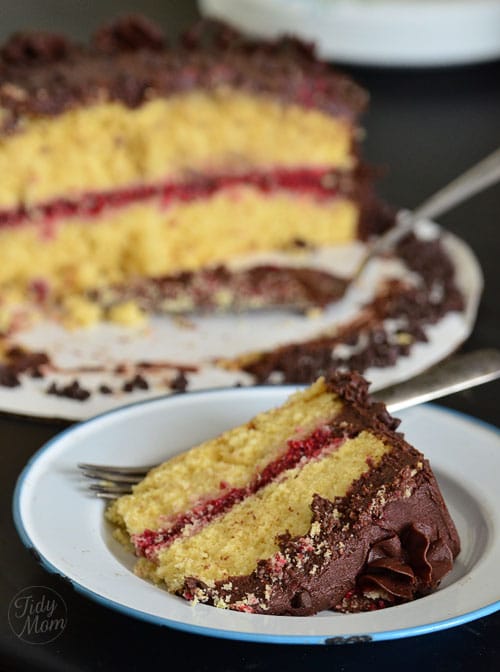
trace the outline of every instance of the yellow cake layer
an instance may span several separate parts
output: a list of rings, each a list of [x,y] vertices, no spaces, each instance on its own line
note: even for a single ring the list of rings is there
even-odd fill
[[[198,534],[178,539],[171,546],[160,552],[156,563],[140,563],[138,570],[140,574],[155,581],[163,581],[170,591],[177,591],[182,587],[185,577],[194,576],[210,585],[213,581],[226,579],[231,576],[246,575],[252,572],[260,559],[269,558],[280,550],[274,535],[287,531],[293,536],[305,535],[310,528],[312,515],[310,504],[315,493],[330,500],[344,496],[352,483],[367,470],[367,457],[374,466],[391,448],[367,432],[362,432],[357,438],[347,441],[336,451],[303,466],[287,471],[285,480],[274,481],[251,497],[234,506],[227,514],[204,527]]]
[[[55,294],[66,295],[125,281],[135,277],[164,275],[185,270],[198,270],[204,267],[228,261],[236,255],[290,248],[294,240],[301,239],[313,245],[328,245],[352,240],[357,234],[358,206],[352,202],[341,198],[328,202],[321,202],[307,196],[297,196],[285,191],[264,196],[252,187],[236,187],[218,192],[209,198],[160,208],[157,202],[149,201],[110,211],[95,220],[74,219],[56,224],[49,234],[40,226],[31,224],[20,227],[0,229],[0,248],[3,254],[0,269],[0,293],[14,289],[24,290],[35,277],[48,280]]]
[[[352,149],[353,129],[349,122],[320,111],[227,89],[211,92],[193,92],[148,102],[136,109],[130,109],[118,103],[104,103],[72,110],[53,118],[24,119],[18,132],[0,138],[0,209],[16,207],[20,204],[31,205],[60,197],[76,196],[83,192],[107,190],[138,183],[150,183],[196,171],[275,166],[319,166],[351,168],[353,164]]]
[[[326,390],[325,382],[321,379],[305,391],[295,394],[280,408],[260,414],[246,425],[226,432],[220,436],[176,457],[155,469],[134,489],[134,493],[120,498],[107,511],[108,519],[121,527],[125,527],[129,534],[141,533],[145,529],[158,529],[166,526],[165,517],[190,508],[201,495],[213,497],[222,494],[220,487],[221,480],[231,487],[242,487],[248,484],[253,475],[285,451],[287,439],[303,437],[325,419],[330,419],[341,409],[341,403],[336,396]]]

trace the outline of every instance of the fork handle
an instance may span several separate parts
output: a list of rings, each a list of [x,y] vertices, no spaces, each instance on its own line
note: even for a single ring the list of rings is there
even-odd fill
[[[454,356],[410,380],[378,391],[371,396],[377,400],[385,402],[391,414],[407,407],[412,406],[438,398],[494,380],[500,377],[500,350],[492,349],[485,349]]]

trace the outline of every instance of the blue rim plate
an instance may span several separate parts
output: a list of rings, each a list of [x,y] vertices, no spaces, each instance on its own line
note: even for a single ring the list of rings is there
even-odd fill
[[[259,412],[282,403],[296,387],[278,386],[211,390],[136,403],[109,412],[64,431],[41,448],[26,465],[17,482],[13,502],[14,522],[24,544],[38,553],[43,567],[68,579],[78,591],[105,606],[146,621],[199,634],[246,641],[299,644],[333,644],[357,641],[378,641],[425,634],[460,625],[492,613],[500,608],[500,587],[496,580],[500,543],[500,495],[495,480],[500,468],[500,431],[477,420],[428,404],[401,413],[406,437],[429,457],[462,540],[462,550],[453,569],[437,592],[410,603],[375,612],[343,615],[325,611],[313,617],[284,617],[238,613],[198,604],[193,606],[132,574],[134,558],[115,541],[103,517],[104,503],[89,496],[75,468],[78,461],[125,464],[141,464],[161,460],[247,420]]]

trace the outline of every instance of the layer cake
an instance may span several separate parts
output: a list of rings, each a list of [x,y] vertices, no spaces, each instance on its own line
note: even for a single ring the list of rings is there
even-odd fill
[[[300,269],[285,262],[308,247],[328,246],[372,235],[391,223],[373,191],[373,172],[359,161],[360,118],[369,96],[348,77],[317,59],[311,47],[293,39],[257,43],[219,24],[203,23],[190,29],[178,44],[168,46],[160,29],[142,16],[124,17],[98,30],[89,45],[77,44],[58,34],[30,33],[16,34],[0,49],[0,246],[3,262],[0,268],[0,296],[4,311],[27,298],[43,306],[62,306],[83,323],[106,316],[132,322],[135,314],[130,301],[144,310],[187,311],[199,308],[241,309],[276,304],[323,305],[343,291],[336,279],[314,269]],[[259,254],[271,252],[285,255],[278,266],[259,263]],[[255,284],[249,270],[272,280]]]
[[[390,417],[383,405],[369,401],[366,381],[358,374],[337,374],[328,379],[320,378],[309,388],[293,395],[282,407],[260,414],[251,421],[174,458],[151,471],[132,493],[115,501],[106,512],[120,540],[132,546],[138,556],[136,573],[191,601],[258,614],[308,615],[326,609],[349,612],[374,609],[409,601],[435,589],[459,552],[459,539],[427,459],[395,431],[398,421]]]

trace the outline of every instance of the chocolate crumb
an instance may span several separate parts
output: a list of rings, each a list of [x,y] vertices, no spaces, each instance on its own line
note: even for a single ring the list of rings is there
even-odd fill
[[[181,393],[185,393],[188,386],[188,380],[183,371],[179,370],[177,374],[172,380],[169,384],[170,389],[177,392]]]
[[[17,374],[9,365],[0,365],[0,386],[11,388],[19,386],[21,383]]]
[[[54,381],[46,390],[46,393],[49,394],[78,401],[86,401],[91,395],[90,391],[82,387],[77,379],[76,379],[67,385],[62,385],[58,386]]]
[[[5,361],[0,366],[0,386],[7,387],[18,387],[21,383],[20,374],[25,373],[35,378],[44,378],[42,367],[50,362],[49,358],[45,352],[30,352],[19,346],[13,346],[5,351],[3,357]]]
[[[101,394],[108,395],[113,393],[113,389],[109,386],[104,384],[101,384],[98,389],[98,390]]]
[[[125,382],[122,387],[122,391],[129,393],[137,389],[145,390],[149,389],[149,384],[145,378],[139,374],[136,374],[133,378]]]
[[[5,358],[8,364],[16,373],[31,372],[36,368],[49,363],[49,358],[47,354],[43,352],[31,352],[19,346],[14,346],[5,351]]]

